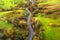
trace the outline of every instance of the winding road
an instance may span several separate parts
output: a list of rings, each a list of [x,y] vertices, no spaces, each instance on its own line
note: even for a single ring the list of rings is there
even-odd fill
[[[28,38],[26,39],[28,40],[32,40],[33,36],[33,30],[30,24],[30,19],[32,15],[28,8],[25,9],[28,11],[29,15],[27,19],[27,23],[30,31],[29,34]]]
[[[32,14],[29,10],[28,8],[25,9],[28,11],[29,15],[27,19],[27,23],[30,31],[29,34],[28,38],[26,39],[28,40],[32,40],[33,36],[33,31],[32,27],[30,23],[30,19],[32,15]],[[33,0],[28,0],[33,4],[34,4]],[[47,0],[42,0],[45,2]]]

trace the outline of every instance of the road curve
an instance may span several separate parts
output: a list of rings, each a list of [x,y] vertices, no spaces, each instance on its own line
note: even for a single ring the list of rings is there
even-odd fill
[[[25,9],[28,11],[29,15],[27,19],[27,23],[30,31],[28,36],[27,40],[32,40],[33,36],[33,31],[32,27],[30,23],[30,20],[32,15],[28,8]]]

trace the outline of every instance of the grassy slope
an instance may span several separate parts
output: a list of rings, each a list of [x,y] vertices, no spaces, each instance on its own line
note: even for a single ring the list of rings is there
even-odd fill
[[[39,4],[55,4],[60,3],[60,0],[45,0],[47,1]],[[38,0],[40,1],[42,0]]]
[[[60,40],[60,27],[53,27],[49,26],[49,23],[52,22],[58,23],[56,22],[60,23],[60,20],[59,22],[60,19],[55,20],[49,19],[50,18],[45,18],[40,16],[36,17],[39,19],[37,20],[40,20],[43,25],[43,27],[45,30],[43,34],[43,40]],[[51,0],[53,1],[49,0],[51,1],[48,0],[46,3],[41,3],[44,4],[58,4],[60,1],[58,0]]]
[[[43,34],[43,40],[60,40],[60,27],[53,27],[49,26],[49,23],[60,23],[60,20],[59,22],[60,19],[59,19],[55,20],[43,17],[42,18],[39,14],[36,18],[39,20],[40,20],[40,21],[43,25],[44,30],[45,30]]]
[[[48,18],[46,18],[39,16],[35,18],[38,18],[44,26],[43,27],[46,30],[44,31],[44,35],[43,36],[44,37],[43,40],[60,40],[60,27],[55,27],[53,28],[53,27],[49,26],[48,25],[49,23],[54,21],[54,22],[57,22],[58,20],[53,20]],[[8,28],[11,27],[11,25],[5,22],[2,21],[0,21],[0,26]],[[60,1],[59,0],[53,0],[52,1],[50,0],[50,1],[41,4],[55,4],[55,3],[59,3]],[[2,13],[0,12],[0,17],[2,17],[2,15],[4,15],[5,13]],[[59,19],[60,20],[60,19]]]
[[[0,19],[0,28],[11,28],[12,26],[12,24],[8,23],[5,22]],[[0,18],[5,14],[6,14],[8,13],[0,12]]]
[[[12,24],[8,23],[5,22],[1,20],[1,17],[5,15],[3,14],[7,14],[14,11],[7,11],[5,12],[0,12],[0,25],[1,27],[0,28],[12,28]],[[17,10],[17,12],[23,12],[25,10]],[[21,15],[20,14],[20,16],[21,16]]]

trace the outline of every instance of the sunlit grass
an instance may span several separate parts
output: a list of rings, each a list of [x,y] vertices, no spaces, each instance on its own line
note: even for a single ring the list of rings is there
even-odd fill
[[[60,20],[59,22],[60,19],[55,20],[49,18],[43,17],[42,17],[39,15],[38,14],[36,18],[39,20],[41,21],[39,22],[41,22],[43,26],[42,26],[45,31],[43,33],[43,40],[60,40],[59,36],[60,38],[60,33],[59,35],[60,31],[60,27],[55,26],[57,27],[49,26],[50,23],[60,23]]]
[[[46,2],[38,3],[41,4],[56,4],[60,3],[60,0],[47,0]]]

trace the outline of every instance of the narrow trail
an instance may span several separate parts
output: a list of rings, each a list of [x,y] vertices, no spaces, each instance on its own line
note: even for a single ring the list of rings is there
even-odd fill
[[[28,36],[27,40],[32,40],[33,36],[33,31],[32,27],[30,23],[30,21],[32,14],[29,10],[28,8],[25,9],[28,11],[29,15],[27,19],[27,23],[30,31]],[[34,4],[33,0],[28,0],[33,4]],[[42,0],[45,2],[47,0]]]
[[[28,7],[26,9],[29,15],[27,19],[27,22],[29,30],[29,34],[27,40],[32,40],[33,36],[33,31],[32,27],[30,23],[30,21],[32,14],[29,10]],[[33,4],[34,4],[33,0],[28,0]]]
[[[30,24],[30,19],[32,15],[28,8],[25,9],[28,11],[29,15],[27,19],[27,23],[30,31],[29,34],[28,38],[26,39],[28,40],[32,40],[33,36],[33,30]]]

